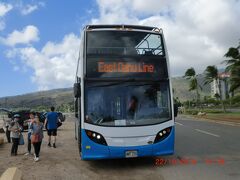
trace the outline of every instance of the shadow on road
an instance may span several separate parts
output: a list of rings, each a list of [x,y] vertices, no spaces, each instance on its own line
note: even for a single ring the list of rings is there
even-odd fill
[[[155,165],[155,159],[157,158],[149,157],[145,157],[143,158],[124,159],[115,159],[103,160],[91,161],[87,161],[92,168],[101,169],[120,169],[133,168],[146,167],[144,168],[154,167]]]

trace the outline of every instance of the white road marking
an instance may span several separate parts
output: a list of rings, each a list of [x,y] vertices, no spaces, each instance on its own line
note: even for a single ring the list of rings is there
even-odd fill
[[[208,132],[203,130],[197,129],[195,129],[196,131],[206,134],[216,137],[221,137],[219,135]]]
[[[184,126],[184,125],[178,122],[176,122],[174,123],[182,126]]]

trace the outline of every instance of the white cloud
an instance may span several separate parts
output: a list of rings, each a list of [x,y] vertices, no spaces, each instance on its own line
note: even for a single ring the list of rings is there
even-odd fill
[[[149,1],[141,0],[132,0],[131,3],[132,10],[135,11],[139,15],[143,14],[145,15],[149,15],[161,13],[162,15],[165,14],[169,13],[172,4],[175,3],[175,0],[168,1],[164,0],[147,0]]]
[[[6,50],[5,52],[5,56],[10,59],[13,58],[15,58],[18,54],[18,49],[14,48],[13,48],[9,50]]]
[[[6,13],[7,13],[13,8],[11,4],[7,4],[0,2],[0,17],[2,17],[6,15]]]
[[[23,9],[22,7],[21,14],[23,15],[27,15],[38,9],[38,6],[36,5],[26,5]]]
[[[7,38],[1,38],[0,41],[6,45],[11,46],[15,46],[17,44],[30,44],[30,42],[35,42],[39,40],[38,33],[39,33],[38,28],[32,25],[27,25],[22,31],[18,31],[16,30],[12,32],[12,33],[7,36]]]
[[[38,50],[33,47],[18,48],[12,49],[12,53],[10,50],[7,54],[9,58],[17,56],[21,56],[20,57],[22,61],[22,64],[34,70],[33,76],[31,77],[32,81],[38,85],[39,90],[44,90],[56,88],[68,87],[72,86],[75,79],[75,74],[77,62],[80,41],[79,37],[78,37],[73,34],[68,34],[63,38],[62,42],[57,43],[49,42],[43,47],[41,51]]]
[[[163,28],[169,53],[172,72],[173,75],[183,75],[186,69],[192,66],[200,73],[205,69],[207,65],[220,64],[223,60],[223,56],[229,47],[237,45],[240,38],[240,28],[239,24],[240,14],[240,1],[232,0],[227,1],[223,0],[198,0],[194,1],[190,0],[174,0],[170,1],[160,0],[150,0],[146,1],[142,0],[97,0],[99,8],[100,16],[91,20],[91,23],[96,24],[134,24],[154,26]]]
[[[100,18],[92,19],[92,23],[95,24],[107,24],[120,23],[131,24],[137,22],[138,20],[133,14],[133,17],[129,8],[131,3],[130,2],[132,1],[124,0],[97,0],[98,6],[99,6]]]
[[[4,16],[13,8],[11,4],[7,4],[0,2],[0,31],[4,29],[5,27]]]
[[[20,10],[21,14],[24,15],[28,15],[33,12],[37,10],[41,7],[44,7],[45,5],[45,3],[43,2],[39,2],[35,4],[28,4],[24,5],[21,3],[18,5],[17,5]]]

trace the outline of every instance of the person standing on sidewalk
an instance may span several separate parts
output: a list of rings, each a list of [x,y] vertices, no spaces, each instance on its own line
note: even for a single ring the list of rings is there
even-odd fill
[[[34,120],[31,124],[30,126],[31,132],[31,141],[34,147],[35,155],[34,160],[35,162],[39,161],[39,156],[42,142],[43,136],[43,123],[41,122],[40,121],[38,116],[35,116]]]
[[[6,132],[5,131],[6,135],[6,136],[8,143],[11,143],[10,131],[9,128],[12,121],[11,116],[9,113],[7,119],[5,119],[4,124],[5,124]]]
[[[51,147],[51,137],[52,135],[54,139],[53,142],[53,147],[56,148],[56,139],[57,133],[58,121],[60,121],[58,116],[57,112],[53,112],[55,111],[55,108],[53,106],[49,109],[51,109],[51,112],[47,113],[47,115],[45,121],[44,127],[48,128],[47,129],[47,132],[49,137],[48,142],[48,146]]]
[[[27,153],[24,154],[27,155],[31,154],[31,124],[33,123],[35,116],[35,112],[31,112],[29,116],[31,118],[29,119],[25,121],[24,120],[24,125],[27,125],[28,127],[28,132],[27,136],[28,142]]]
[[[17,154],[19,142],[19,139],[21,134],[22,128],[19,124],[20,116],[19,114],[15,114],[14,117],[14,121],[12,122],[11,123],[9,127],[10,132],[11,130],[10,135],[12,139],[12,145],[11,152],[11,156],[16,156]]]

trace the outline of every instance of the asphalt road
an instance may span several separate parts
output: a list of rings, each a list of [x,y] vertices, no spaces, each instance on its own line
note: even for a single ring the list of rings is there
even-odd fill
[[[175,153],[174,157],[178,159],[177,164],[173,161],[169,161],[169,166],[160,169],[164,178],[168,179],[220,179],[227,180],[234,179],[240,179],[240,126],[232,124],[221,124],[213,122],[209,122],[187,118],[180,118],[182,117],[176,119],[176,130]],[[185,164],[183,163],[185,159]]]
[[[175,153],[173,156],[161,157],[154,159],[149,158],[126,160],[118,160],[113,163],[113,160],[94,162],[90,163],[92,167],[98,171],[102,171],[111,170],[114,178],[118,179],[116,172],[118,168],[124,178],[129,172],[129,179],[137,179],[137,177],[141,179],[162,179],[185,180],[200,180],[204,179],[215,180],[233,180],[240,179],[240,126],[232,124],[223,124],[194,119],[183,117],[178,117],[176,121],[176,130]]]
[[[181,180],[201,180],[205,179],[214,180],[233,180],[240,179],[240,126],[232,124],[224,124],[199,120],[183,117],[178,117],[176,120],[176,131],[175,154],[171,156],[154,158],[125,159],[115,160],[108,160],[84,162],[85,166],[87,164],[93,172],[98,174],[99,177],[114,179],[147,179],[160,180],[164,179]]]

